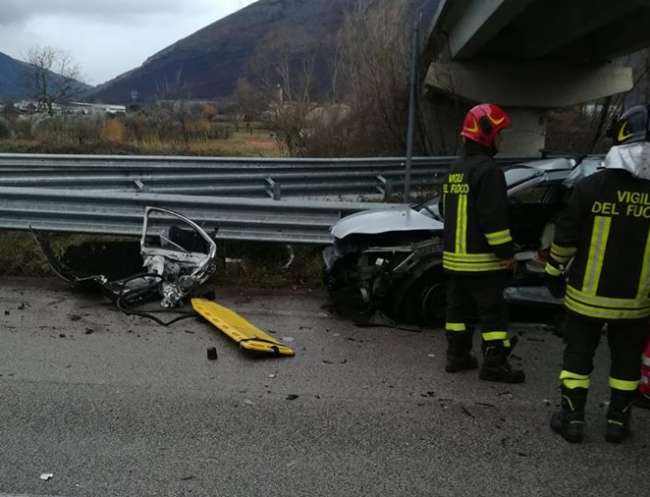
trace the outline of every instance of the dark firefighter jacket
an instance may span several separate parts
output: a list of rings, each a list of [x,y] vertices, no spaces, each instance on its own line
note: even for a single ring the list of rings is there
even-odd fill
[[[445,269],[452,272],[471,273],[504,270],[504,261],[513,257],[513,243],[509,227],[507,189],[504,174],[491,157],[484,152],[478,146],[468,143],[467,153],[451,167],[450,174],[443,185],[441,207],[445,221],[443,263]]]
[[[566,211],[558,218],[555,237],[546,271],[549,275],[559,277],[569,261],[573,259],[568,271],[568,279],[565,305],[569,310],[588,317],[606,319],[638,319],[650,316],[650,181],[639,179],[624,170],[611,169],[600,172],[581,181],[575,188]]]

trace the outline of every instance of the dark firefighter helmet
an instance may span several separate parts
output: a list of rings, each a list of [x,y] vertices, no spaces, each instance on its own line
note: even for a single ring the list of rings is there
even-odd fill
[[[649,110],[647,105],[637,105],[623,112],[614,122],[612,127],[609,132],[610,137],[612,137],[615,145],[620,145],[645,141],[650,141],[650,133]]]

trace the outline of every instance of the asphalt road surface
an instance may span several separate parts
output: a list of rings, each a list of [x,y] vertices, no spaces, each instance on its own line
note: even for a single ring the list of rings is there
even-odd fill
[[[518,496],[587,496],[646,495],[650,412],[635,411],[635,438],[617,447],[603,442],[608,356],[605,344],[599,350],[589,410],[588,439],[580,446],[570,445],[548,431],[548,419],[558,400],[557,380],[562,342],[542,327],[513,325],[513,332],[522,334],[516,354],[523,358],[529,380],[525,385],[509,386],[479,382],[476,373],[444,374],[444,335],[437,329],[419,333],[383,328],[361,328],[332,314],[322,293],[219,290],[217,299],[296,348],[296,358],[254,360],[208,324],[192,319],[164,328],[141,318],[124,316],[102,299],[76,293],[54,280],[3,280],[0,293],[0,497],[24,495],[73,497],[134,496]],[[207,361],[206,348],[217,346],[218,361]],[[39,477],[46,472],[54,475],[47,482]]]

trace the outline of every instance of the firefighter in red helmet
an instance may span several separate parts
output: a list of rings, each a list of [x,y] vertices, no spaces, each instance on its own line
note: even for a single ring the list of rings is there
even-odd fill
[[[464,139],[464,154],[452,167],[442,190],[441,207],[445,220],[443,266],[449,276],[447,299],[446,333],[448,345],[446,371],[452,373],[478,368],[478,361],[471,352],[473,339],[472,327],[468,324],[476,312],[481,331],[483,359],[479,375],[482,380],[509,383],[522,383],[525,379],[524,371],[513,369],[508,360],[512,347],[509,339],[507,309],[503,293],[508,274],[514,266],[514,249],[509,224],[507,190],[504,174],[493,159],[500,143],[500,132],[511,125],[511,119],[498,105],[482,104],[471,109],[466,116],[461,134]]]

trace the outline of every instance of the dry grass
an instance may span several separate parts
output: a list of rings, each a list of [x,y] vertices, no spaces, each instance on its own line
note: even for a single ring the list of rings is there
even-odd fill
[[[259,157],[279,157],[283,154],[270,132],[266,130],[254,129],[252,133],[245,131],[234,132],[227,138],[208,138],[192,140],[187,143],[180,141],[162,141],[156,137],[151,137],[138,141],[122,141],[118,139],[120,131],[109,127],[105,134],[106,140],[84,143],[63,140],[55,143],[37,140],[0,140],[0,153],[62,153],[85,154],[120,154],[143,155],[188,155],[242,157],[246,156]]]
[[[0,231],[0,275],[7,276],[43,276],[50,273],[48,264],[44,256],[30,233],[18,232]]]
[[[235,132],[229,139],[198,141],[190,144],[190,153],[197,155],[216,155],[278,157],[282,155],[279,147],[269,132],[261,131],[254,131],[252,134],[247,132]],[[214,151],[220,151],[220,154],[215,154]]]

